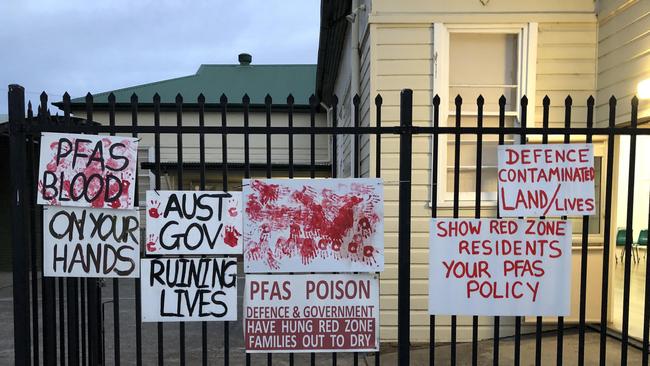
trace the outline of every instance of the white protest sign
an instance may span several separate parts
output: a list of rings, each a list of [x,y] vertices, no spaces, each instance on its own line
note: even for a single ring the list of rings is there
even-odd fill
[[[438,315],[568,316],[570,311],[571,283],[571,222],[563,220],[548,220],[530,219],[522,220],[486,219],[432,219],[430,229],[429,298],[429,313]]]
[[[40,145],[40,158],[37,193],[37,203],[45,205],[124,209],[133,209],[134,201],[138,139],[130,137],[51,133],[42,133]]]
[[[141,268],[142,272],[141,279],[142,322],[193,321],[232,321],[237,320],[237,263],[235,258],[147,258],[142,260]]]
[[[240,238],[242,230],[241,197],[241,192],[179,191],[146,191],[147,208],[146,221],[147,241],[145,246],[147,254],[242,254],[242,244]]]
[[[43,221],[43,268],[44,276],[73,277],[139,277],[140,252],[139,245],[139,215],[137,210],[121,210],[65,207],[56,207],[52,206],[44,208]]]
[[[593,144],[546,144],[544,145],[506,145],[498,146],[498,166],[499,212],[502,217],[529,217],[552,216],[595,215],[595,191],[594,184],[595,178]]]
[[[379,283],[378,276],[374,274],[303,274],[301,275],[247,275],[244,296],[244,332],[246,352],[318,352],[377,351],[379,343]]]
[[[276,179],[258,180],[244,180],[244,268],[247,273],[274,272],[378,272],[384,269],[384,231],[383,184],[380,179]]]

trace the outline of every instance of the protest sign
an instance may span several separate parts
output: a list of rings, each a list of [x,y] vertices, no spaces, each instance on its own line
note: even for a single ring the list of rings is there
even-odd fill
[[[278,179],[258,180],[244,180],[244,271],[252,273],[269,272],[355,272],[382,271],[384,266],[383,223],[383,185],[381,179],[320,179],[316,180]]]
[[[129,137],[50,133],[43,133],[41,138],[40,157],[37,196],[37,203],[46,205],[125,209],[132,209],[134,205],[134,195],[138,139]]]
[[[146,221],[147,241],[145,246],[147,254],[242,254],[242,244],[240,238],[242,230],[241,199],[241,192],[175,191],[146,191],[147,208]]]
[[[142,260],[141,292],[142,306],[142,322],[187,321],[232,321],[237,320],[237,263],[235,258],[146,258]]]
[[[517,220],[491,219],[432,219],[430,229],[429,298],[429,314],[444,315],[565,316],[570,312],[571,269],[571,222],[564,220],[521,219]]]
[[[135,210],[121,210],[86,208],[60,207],[52,207],[44,208],[43,221],[44,240],[43,253],[43,268],[44,276],[74,277],[139,277],[140,250],[139,245],[139,213]]]
[[[590,215],[595,214],[595,178],[593,144],[546,144],[544,145],[503,145],[498,147],[498,168],[499,212],[502,217],[524,217]]]
[[[244,296],[244,332],[246,352],[312,352],[377,351],[379,338],[379,282],[376,274],[303,274],[286,276],[274,275],[247,275]]]

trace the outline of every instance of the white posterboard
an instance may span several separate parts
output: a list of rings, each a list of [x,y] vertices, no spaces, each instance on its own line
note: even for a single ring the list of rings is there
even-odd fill
[[[517,220],[491,219],[432,219],[430,229],[429,298],[429,313],[435,315],[537,316],[568,316],[570,311],[571,285],[571,222],[564,220],[521,219]]]
[[[530,217],[553,216],[594,215],[596,211],[595,196],[595,177],[593,144],[545,144],[543,145],[506,145],[498,146],[498,178],[499,212],[502,217]]]
[[[134,201],[138,139],[130,137],[89,135],[62,133],[42,133],[40,145],[40,157],[37,194],[37,203],[43,205],[125,209],[133,209]]]
[[[142,322],[228,321],[237,321],[237,263],[235,258],[165,258],[142,258],[141,271]]]
[[[242,221],[241,192],[200,191],[146,191],[147,208],[146,215],[146,254],[158,255],[163,254],[241,254],[243,245],[241,237]]]
[[[261,180],[244,180],[244,268],[247,273],[274,272],[378,272],[384,269],[384,229],[383,184],[381,179],[273,179]]]
[[[377,274],[319,274],[279,275],[247,275],[244,296],[244,333],[246,352],[250,353],[265,352],[340,352],[353,351],[370,352],[379,350],[379,282]]]
[[[43,222],[43,268],[44,276],[71,277],[139,277],[140,252],[139,241],[140,237],[139,222],[139,214],[137,210],[121,210],[86,208],[60,207],[44,207]]]

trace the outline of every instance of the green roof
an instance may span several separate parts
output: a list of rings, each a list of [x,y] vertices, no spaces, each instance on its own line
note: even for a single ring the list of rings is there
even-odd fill
[[[292,93],[296,105],[308,105],[309,97],[315,92],[316,70],[316,65],[238,65],[222,65],[202,64],[194,75],[176,78],[109,91],[93,95],[95,104],[108,103],[107,97],[112,91],[115,95],[117,103],[130,103],[130,98],[133,93],[137,94],[140,103],[151,103],[155,92],[161,96],[161,103],[175,103],[176,94],[180,93],[183,97],[185,103],[195,103],[199,94],[203,93],[208,103],[218,102],[221,95],[225,93],[230,103],[241,103],[244,94],[248,94],[251,104],[264,104],[265,95],[269,94],[273,99],[274,104],[285,104],[288,95]],[[85,97],[72,99],[73,104],[85,103]]]

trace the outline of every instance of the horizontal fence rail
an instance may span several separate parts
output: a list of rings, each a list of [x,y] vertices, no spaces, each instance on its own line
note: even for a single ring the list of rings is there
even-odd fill
[[[343,101],[334,96],[327,115],[332,116],[324,126],[326,112],[315,95],[299,107],[292,95],[275,103],[268,94],[263,103],[252,104],[247,94],[235,101],[222,94],[217,102],[207,102],[205,96],[176,96],[174,103],[162,103],[159,94],[144,102],[134,94],[128,103],[118,102],[111,93],[101,111],[106,120],[98,121],[93,95],[87,94],[82,112],[74,108],[67,92],[59,104],[63,116],[51,114],[46,93],[42,94],[35,114],[31,102],[25,106],[23,87],[9,86],[9,125],[12,247],[14,362],[18,365],[183,364],[272,364],[275,359],[293,364],[359,364],[360,358],[380,366],[380,354],[245,354],[238,326],[233,322],[165,323],[141,324],[140,279],[45,278],[41,275],[42,239],[42,208],[35,204],[40,133],[47,132],[123,135],[151,139],[151,161],[139,161],[139,169],[151,173],[150,189],[163,189],[166,178],[175,183],[168,189],[242,189],[231,182],[236,178],[267,177],[305,178],[330,177],[385,177],[387,151],[385,137],[399,137],[399,181],[385,180],[386,188],[398,191],[397,240],[387,241],[388,248],[397,249],[395,266],[397,278],[396,324],[397,364],[414,364],[412,337],[412,311],[423,311],[412,307],[411,287],[413,201],[423,199],[412,195],[413,185],[427,185],[430,202],[430,217],[486,217],[489,208],[481,194],[485,142],[537,143],[582,141],[606,144],[601,171],[603,202],[599,202],[598,212],[603,211],[601,229],[597,234],[603,244],[601,298],[587,297],[589,261],[589,217],[582,217],[579,254],[580,262],[578,323],[567,325],[562,317],[546,325],[539,316],[529,325],[520,317],[472,317],[469,352],[460,351],[459,317],[428,316],[429,342],[426,351],[429,364],[480,364],[482,349],[489,346],[492,364],[531,362],[540,366],[544,354],[554,353],[557,363],[586,364],[586,354],[596,354],[601,365],[608,364],[609,314],[611,307],[607,293],[611,283],[612,220],[616,154],[615,139],[629,137],[629,171],[618,171],[628,179],[626,202],[626,237],[624,245],[624,273],[620,339],[620,364],[628,364],[630,346],[648,350],[650,309],[650,260],[646,261],[643,336],[640,342],[629,336],[634,204],[635,163],[638,138],[650,135],[650,128],[638,128],[638,100],[633,97],[628,124],[616,126],[616,98],[610,99],[608,124],[594,126],[595,102],[591,96],[586,102],[586,121],[572,119],[573,101],[570,96],[563,101],[564,122],[549,125],[550,98],[542,99],[540,124],[535,118],[535,107],[524,97],[518,102],[517,117],[506,116],[506,98],[499,98],[498,126],[486,126],[484,97],[468,103],[459,96],[453,101],[454,111],[448,114],[437,95],[431,101],[431,124],[413,125],[413,91],[404,89],[399,99],[399,123],[382,121],[383,97],[356,97]],[[461,200],[461,160],[467,152],[460,147],[468,140],[475,144],[472,182],[475,188],[468,208]],[[427,166],[414,165],[414,144],[421,143],[420,135],[430,138],[430,160]],[[448,177],[439,174],[448,164],[439,153],[451,146],[451,192],[439,192],[439,184]],[[586,322],[587,304],[601,303],[600,323]],[[577,354],[568,354],[565,345],[568,332],[577,332]],[[586,333],[598,333],[598,351],[587,348]],[[273,137],[287,137],[286,151],[278,154]],[[534,354],[522,354],[523,342],[534,338]],[[479,330],[490,325],[491,341],[481,342]],[[161,113],[173,113],[175,125],[162,125]],[[263,125],[251,125],[251,114],[263,114]],[[328,161],[316,160],[318,148],[327,151]],[[175,151],[175,161],[163,161],[163,152]],[[263,136],[262,146],[251,146],[254,136]],[[207,155],[210,150],[219,141],[218,155]],[[474,113],[469,117],[462,114],[469,103]],[[299,151],[294,148],[299,141],[309,148]],[[254,148],[264,152],[262,157],[250,155]],[[341,110],[346,108],[349,119],[341,121]],[[451,193],[451,204],[444,202],[443,193]],[[642,352],[642,365],[648,365],[647,352]],[[243,140],[243,147],[233,142],[233,136]],[[416,172],[427,171],[426,182]],[[360,114],[360,107],[365,103],[369,111]],[[317,136],[327,136],[326,142],[317,141]],[[298,118],[308,126],[296,126]],[[507,340],[508,353],[502,348]],[[136,180],[136,198],[140,182]],[[197,145],[187,145],[191,138]],[[199,156],[195,162],[188,156]]]

